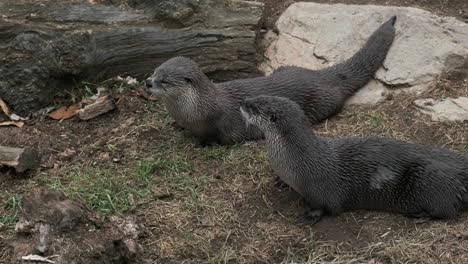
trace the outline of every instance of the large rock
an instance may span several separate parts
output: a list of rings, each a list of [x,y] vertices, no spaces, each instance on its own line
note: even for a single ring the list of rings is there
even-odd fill
[[[342,61],[353,55],[365,42],[372,32],[393,15],[397,15],[396,30],[396,37],[382,68],[376,74],[376,80],[372,81],[352,98],[348,102],[349,104],[370,103],[376,103],[384,98],[386,94],[402,90],[421,91],[427,88],[444,71],[462,67],[468,70],[468,24],[464,23],[453,18],[439,17],[429,12],[414,8],[354,5],[305,3],[297,3],[290,6],[281,16],[277,22],[277,34],[270,32],[265,40],[266,49],[265,53],[266,61],[259,67],[263,71],[269,73],[282,65],[294,65],[314,69],[319,69]]]
[[[414,101],[414,104],[418,106],[423,113],[430,115],[433,121],[460,121],[458,122],[468,121],[468,97],[459,97],[457,98],[446,98],[442,100],[438,101],[430,98],[426,99],[419,99]]]
[[[185,0],[180,1],[164,0],[158,1],[140,0],[116,1],[122,5],[117,6],[98,4],[109,1],[71,0],[58,1],[38,0],[27,0],[20,3],[15,0],[1,0],[0,6],[0,95],[20,116],[49,104],[55,94],[76,86],[81,80],[96,81],[119,75],[129,75],[136,76],[151,73],[155,67],[171,57],[181,55],[193,58],[212,79],[221,80],[249,77],[257,75],[256,60],[255,30],[262,13],[262,4],[253,1]]]

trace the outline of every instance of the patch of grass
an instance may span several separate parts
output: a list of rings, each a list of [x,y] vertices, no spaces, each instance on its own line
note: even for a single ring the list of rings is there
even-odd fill
[[[4,215],[0,217],[0,231],[7,229],[13,228],[17,221],[18,221],[20,209],[21,209],[21,196],[19,196],[15,194],[11,194],[2,202],[1,206],[2,206],[5,213]]]
[[[214,256],[210,256],[210,252],[205,252],[206,255],[207,253],[207,260],[202,263],[209,264],[214,264],[223,263],[223,264],[235,262],[237,258],[238,258],[237,253],[232,247],[228,245],[228,241],[232,233],[229,231],[227,233],[221,248],[218,250]]]
[[[129,197],[130,194],[137,197],[148,197],[151,193],[151,177],[158,165],[156,162],[149,160],[141,160],[136,162],[135,170],[121,170],[114,168],[110,165],[101,167],[86,167],[88,168],[75,167],[68,170],[63,176],[50,179],[46,184],[50,188],[63,191],[71,197],[78,198],[94,209],[100,214],[104,216],[112,214],[120,214],[131,208]]]
[[[161,100],[154,100],[156,101],[151,101],[147,102],[144,106],[144,111],[159,119],[159,125],[164,126],[170,126],[174,121],[166,110],[164,105]]]
[[[223,158],[231,152],[231,149],[229,147],[219,146],[215,146],[211,147],[206,147],[201,150],[201,158],[206,161],[213,160],[223,160]]]
[[[349,124],[357,128],[363,126],[368,130],[373,132],[373,134],[378,134],[381,136],[394,137],[394,133],[388,116],[381,112],[372,110],[367,111],[354,111],[348,114]]]
[[[153,160],[145,159],[143,160],[138,160],[136,164],[137,168],[136,175],[140,183],[147,185],[149,185],[150,184],[151,176],[158,168],[160,168],[159,164]]]
[[[175,192],[180,194],[183,198],[185,207],[192,210],[197,216],[201,209],[205,207],[208,203],[203,198],[204,184],[208,177],[201,175],[195,176],[191,174],[194,170],[194,165],[181,155],[177,155],[169,155],[164,158],[161,158],[155,161],[156,175],[154,181],[157,186],[167,186]]]

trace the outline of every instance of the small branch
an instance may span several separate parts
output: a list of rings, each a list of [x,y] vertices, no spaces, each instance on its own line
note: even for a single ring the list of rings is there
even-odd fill
[[[83,120],[87,120],[91,119],[108,112],[116,108],[115,102],[114,102],[113,98],[109,95],[104,95],[106,96],[99,97],[96,101],[91,104],[87,105],[82,109],[78,110],[78,117]]]

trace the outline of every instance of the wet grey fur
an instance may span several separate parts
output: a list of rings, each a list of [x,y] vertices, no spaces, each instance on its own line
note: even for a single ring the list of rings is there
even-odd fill
[[[456,217],[459,211],[468,205],[468,157],[456,152],[428,146],[414,144],[386,138],[372,137],[359,138],[351,137],[331,139],[315,136],[311,130],[311,125],[299,105],[286,98],[265,96],[246,99],[240,110],[249,124],[259,127],[265,134],[267,148],[272,166],[279,178],[304,197],[311,207],[307,214],[310,223],[316,223],[323,214],[337,215],[344,211],[354,209],[363,209],[396,212],[412,217],[424,217],[448,219]]]
[[[239,106],[245,97],[260,95],[269,95],[286,97],[298,103],[304,110],[312,123],[317,123],[334,115],[341,110],[346,100],[369,81],[383,63],[394,38],[396,17],[394,16],[378,28],[369,38],[363,47],[353,56],[345,62],[318,71],[292,66],[281,67],[270,75],[265,77],[243,79],[214,84],[203,73],[195,62],[187,58],[181,57],[172,58],[159,66],[147,81],[147,85],[150,91],[162,97],[169,113],[175,120],[178,125],[190,131],[199,139],[202,144],[210,144],[214,143],[229,144],[262,138],[262,134],[256,127],[246,127],[239,111]]]

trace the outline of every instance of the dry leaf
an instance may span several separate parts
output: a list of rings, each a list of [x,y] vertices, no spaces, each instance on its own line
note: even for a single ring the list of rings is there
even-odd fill
[[[49,114],[50,117],[57,120],[66,119],[70,118],[76,115],[79,108],[78,104],[75,104],[68,107],[64,106],[61,107],[55,111]]]
[[[12,113],[11,111],[4,101],[0,98],[0,107],[5,114],[9,117],[10,117]]]
[[[9,119],[13,121],[27,120],[30,118],[24,118],[17,115],[13,113],[6,103],[0,98],[0,107],[5,114],[6,115],[10,118]],[[24,126],[24,123],[23,124]]]
[[[7,126],[14,125],[18,127],[22,127],[24,126],[24,122],[20,121],[5,121],[7,122],[2,122],[1,121],[0,126]]]

